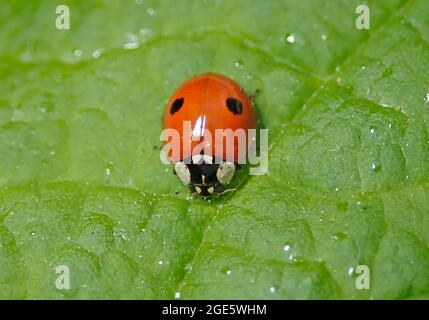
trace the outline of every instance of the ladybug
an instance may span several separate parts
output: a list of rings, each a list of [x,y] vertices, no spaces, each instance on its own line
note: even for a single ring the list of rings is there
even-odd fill
[[[174,92],[165,109],[163,120],[163,129],[176,129],[181,138],[175,142],[171,140],[165,142],[173,143],[172,148],[180,148],[180,152],[175,155],[171,152],[167,154],[169,161],[174,164],[174,171],[182,182],[189,187],[191,191],[203,197],[207,197],[227,191],[226,187],[231,181],[236,171],[239,157],[239,149],[235,140],[232,145],[234,149],[232,153],[226,154],[225,149],[226,143],[224,139],[217,143],[207,142],[204,151],[200,150],[195,151],[195,147],[208,139],[209,133],[213,140],[216,129],[231,130],[244,129],[247,141],[248,129],[256,129],[257,123],[257,115],[252,100],[240,87],[235,81],[223,75],[211,73],[206,73],[192,78],[184,83]],[[186,134],[183,124],[186,120],[190,125],[190,134]]]

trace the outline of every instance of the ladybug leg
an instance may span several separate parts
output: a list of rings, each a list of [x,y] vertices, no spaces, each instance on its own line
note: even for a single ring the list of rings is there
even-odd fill
[[[196,191],[191,191],[190,193],[191,197],[195,198],[196,197],[200,196],[199,195]]]
[[[254,103],[255,99],[260,95],[261,91],[262,90],[258,88],[254,90],[252,94],[249,95],[250,100],[251,98],[252,103]]]
[[[237,190],[237,188],[232,188],[224,190],[223,191],[218,193],[217,196],[218,197],[219,197],[227,193],[232,192],[236,192]]]

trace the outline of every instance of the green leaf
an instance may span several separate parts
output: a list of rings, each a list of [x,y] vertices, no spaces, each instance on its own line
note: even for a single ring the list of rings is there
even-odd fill
[[[62,1],[71,8],[71,30],[56,30],[55,25],[57,1],[1,1],[0,17],[0,298],[125,298],[140,299],[207,298],[306,299],[429,298],[429,94],[429,34],[428,5],[426,0],[367,1],[371,14],[370,30],[355,29],[357,0],[207,1],[138,0],[80,1]],[[213,202],[190,198],[169,167],[160,163],[158,146],[163,108],[173,89],[189,77],[210,70],[235,78],[247,92],[262,91],[255,101],[262,125],[270,131],[269,175],[244,177],[238,191]],[[356,286],[358,265],[368,265],[370,272],[370,289],[360,291]],[[55,286],[59,264],[70,268],[70,290],[61,290]]]

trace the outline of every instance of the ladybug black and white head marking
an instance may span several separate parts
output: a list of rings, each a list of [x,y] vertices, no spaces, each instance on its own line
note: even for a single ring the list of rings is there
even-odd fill
[[[230,162],[222,162],[217,170],[216,176],[218,181],[223,185],[226,185],[230,183],[235,173],[235,171],[236,167],[234,163]]]
[[[181,181],[186,185],[194,192],[203,197],[208,197],[223,192],[225,188],[224,187],[230,183],[235,173],[236,168],[234,163],[222,161],[221,163],[216,163],[212,157],[208,155],[193,155],[189,164],[188,161],[180,161],[175,164],[175,171]]]
[[[191,174],[188,168],[184,162],[177,162],[175,165],[175,171],[177,175],[184,185],[189,185],[191,181]]]

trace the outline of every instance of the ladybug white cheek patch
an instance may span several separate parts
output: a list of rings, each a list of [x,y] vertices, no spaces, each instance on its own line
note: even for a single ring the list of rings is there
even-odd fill
[[[177,162],[175,165],[175,171],[177,175],[183,184],[188,185],[190,184],[191,180],[191,174],[188,168],[184,162]]]
[[[230,183],[235,173],[235,164],[231,162],[225,162],[221,163],[217,171],[216,176],[219,182],[224,185]]]

